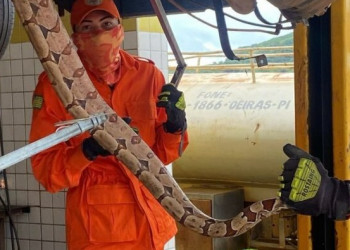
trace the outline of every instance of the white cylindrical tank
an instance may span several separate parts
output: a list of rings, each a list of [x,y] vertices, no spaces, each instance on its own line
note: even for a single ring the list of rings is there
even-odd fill
[[[257,83],[251,83],[249,77],[242,78],[235,74],[186,74],[183,78],[178,88],[184,92],[187,106],[186,110],[190,143],[187,149],[179,160],[173,163],[173,172],[176,180],[204,180],[246,183],[278,184],[277,176],[281,174],[283,162],[288,158],[283,154],[282,147],[287,143],[294,143],[294,128],[295,124],[294,103],[294,94],[293,73],[286,78],[278,77],[257,77]]]

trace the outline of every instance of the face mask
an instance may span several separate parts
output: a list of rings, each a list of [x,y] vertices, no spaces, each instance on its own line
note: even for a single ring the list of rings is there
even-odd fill
[[[120,46],[124,38],[124,31],[122,26],[118,24],[118,26],[110,30],[106,31],[99,31],[95,33],[73,33],[72,38],[74,43],[78,49],[78,53],[85,67],[95,75],[98,79],[103,81],[108,84],[114,84],[119,80],[120,76],[120,56],[119,54]]]

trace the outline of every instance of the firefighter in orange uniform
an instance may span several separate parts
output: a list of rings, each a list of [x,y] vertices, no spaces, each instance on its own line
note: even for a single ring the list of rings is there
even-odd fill
[[[32,166],[34,177],[51,193],[68,189],[66,201],[66,225],[67,245],[70,250],[90,249],[107,250],[126,249],[145,250],[162,250],[164,245],[177,231],[175,222],[155,199],[142,183],[120,162],[100,146],[89,134],[85,133],[42,152],[32,157]],[[170,84],[166,84],[163,76],[151,61],[135,57],[120,49],[124,36],[123,28],[120,22],[120,16],[113,0],[76,0],[72,8],[71,23],[74,31],[72,39],[78,49],[78,53],[95,87],[107,103],[122,117],[127,117],[130,126],[137,129],[142,138],[165,164],[169,164],[179,157],[179,151],[184,151],[189,142],[186,130],[185,106],[183,94]],[[31,142],[55,132],[54,122],[72,119],[57,97],[46,73],[42,73],[33,96],[33,117],[30,138]]]

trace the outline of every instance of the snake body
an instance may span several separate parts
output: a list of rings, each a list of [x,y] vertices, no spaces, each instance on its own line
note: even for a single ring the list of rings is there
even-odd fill
[[[50,79],[55,90],[61,101],[69,113],[76,118],[86,118],[90,115],[103,112],[110,115],[107,122],[93,131],[92,134],[99,144],[112,153],[129,168],[132,173],[145,185],[157,200],[178,222],[200,234],[212,237],[232,237],[240,235],[256,225],[264,218],[272,215],[287,207],[277,198],[259,201],[246,208],[232,219],[220,220],[209,217],[193,205],[161,162],[148,146],[104,101],[92,84],[80,60],[67,32],[62,23],[60,18],[55,9],[51,0],[13,0],[15,8],[39,58]]]

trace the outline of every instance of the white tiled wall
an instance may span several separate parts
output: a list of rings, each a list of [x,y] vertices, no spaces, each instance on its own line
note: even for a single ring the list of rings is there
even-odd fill
[[[123,46],[126,51],[127,49],[130,53],[146,58],[151,59],[163,73],[166,78],[166,81],[168,81],[168,49],[167,40],[164,34],[159,33],[155,33],[135,31],[132,31],[124,33],[126,34]]]
[[[29,214],[18,215],[13,217],[18,233],[21,250],[66,250],[65,235],[65,191],[54,194],[46,192],[33,177],[29,160],[25,160],[7,169],[10,199],[11,205],[28,205],[32,208]],[[10,44],[0,62],[0,104],[5,154],[27,144],[32,116],[31,103],[32,93],[36,85],[38,76],[43,69],[30,42],[19,44]],[[148,58],[154,61],[168,79],[167,58],[167,44],[165,36],[160,34],[147,34],[143,32],[126,32],[124,44],[124,49],[133,54]],[[6,228],[6,246],[8,250],[12,249],[8,222]],[[175,250],[175,240],[173,239],[165,245],[165,250]],[[0,190],[0,194],[4,199],[5,193]]]

